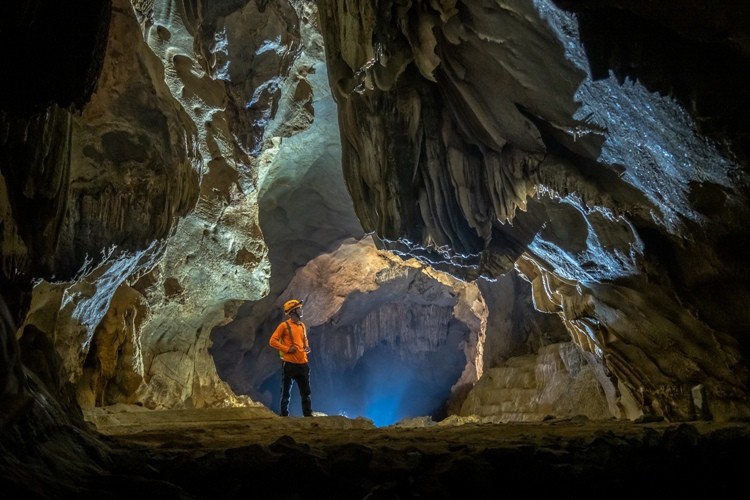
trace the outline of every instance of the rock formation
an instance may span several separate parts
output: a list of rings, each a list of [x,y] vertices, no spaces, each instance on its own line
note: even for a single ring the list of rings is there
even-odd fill
[[[11,48],[0,88],[0,281],[2,287],[0,348],[0,450],[7,465],[24,450],[36,464],[44,463],[45,442],[55,442],[52,463],[72,449],[94,457],[100,445],[87,431],[82,411],[124,403],[156,410],[273,405],[274,359],[264,342],[279,317],[279,304],[294,294],[309,300],[322,401],[328,413],[340,412],[329,393],[348,392],[333,382],[342,376],[361,384],[379,363],[391,363],[397,379],[406,358],[422,373],[419,384],[438,384],[421,407],[437,418],[479,415],[503,422],[580,415],[594,418],[732,421],[750,416],[748,357],[748,179],[750,115],[744,75],[750,73],[750,8],[728,0],[648,3],[629,0],[545,0],[368,2],[355,0],[222,0],[88,0],[84,3],[25,0],[0,7],[0,42]],[[83,459],[65,469],[73,478],[97,468]]]
[[[379,236],[383,247],[414,256],[466,279],[501,276],[515,270],[531,283],[537,309],[558,314],[578,346],[597,369],[619,417],[633,418],[645,412],[680,420],[695,418],[698,393],[701,413],[728,419],[748,413],[744,333],[749,319],[741,312],[725,313],[730,298],[747,296],[747,262],[740,250],[747,238],[747,118],[725,110],[748,105],[745,91],[725,91],[741,85],[736,68],[748,68],[746,29],[713,10],[696,7],[694,14],[706,13],[709,26],[695,29],[696,18],[626,2],[561,2],[568,11],[551,1],[456,2],[391,5],[328,0],[319,3],[331,86],[340,111],[344,175],[363,229]],[[709,93],[710,82],[726,82],[725,90]],[[683,65],[663,61],[668,47]],[[740,9],[739,17],[747,20],[747,9]],[[716,291],[727,282],[730,290]]]

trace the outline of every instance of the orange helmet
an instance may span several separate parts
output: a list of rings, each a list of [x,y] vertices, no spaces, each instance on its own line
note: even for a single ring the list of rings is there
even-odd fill
[[[299,300],[295,299],[293,299],[284,303],[283,308],[285,314],[289,314],[294,310],[302,306],[303,302]]]

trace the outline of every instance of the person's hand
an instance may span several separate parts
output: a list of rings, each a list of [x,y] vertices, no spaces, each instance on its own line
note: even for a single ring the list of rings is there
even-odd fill
[[[289,354],[293,354],[297,352],[298,349],[297,348],[295,345],[293,345],[289,348],[288,352]]]

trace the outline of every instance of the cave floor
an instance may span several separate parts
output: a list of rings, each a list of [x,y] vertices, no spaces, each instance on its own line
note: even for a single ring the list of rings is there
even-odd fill
[[[541,422],[481,423],[479,418],[450,418],[437,423],[427,418],[414,418],[393,426],[377,428],[369,419],[321,415],[312,418],[280,417],[266,407],[220,408],[188,410],[148,410],[138,407],[117,405],[84,412],[85,417],[101,435],[111,437],[124,444],[163,449],[225,449],[254,444],[269,445],[284,437],[307,446],[343,445],[354,443],[373,446],[385,445],[402,447],[425,446],[437,449],[461,445],[478,448],[499,446],[510,448],[530,446],[543,448],[593,444],[596,440],[614,436],[622,440],[639,440],[676,432],[690,432],[697,440],[718,433],[745,435],[750,431],[750,423],[712,422],[669,423],[660,421],[638,423],[619,420],[591,420],[581,417]]]
[[[450,418],[436,424],[428,419],[412,419],[391,427],[377,428],[368,420],[331,416],[281,418],[264,407],[199,410],[147,410],[129,407],[111,407],[85,412],[86,420],[112,449],[117,474],[160,481],[163,498],[368,498],[495,498],[501,493],[607,493],[661,495],[729,494],[735,487],[746,487],[746,461],[750,451],[750,422],[693,422],[683,423],[614,421],[593,421],[583,418],[527,423],[482,423]]]

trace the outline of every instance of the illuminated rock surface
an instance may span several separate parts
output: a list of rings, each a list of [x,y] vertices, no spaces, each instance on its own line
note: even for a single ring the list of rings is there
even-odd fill
[[[227,498],[273,489],[276,470],[305,463],[302,485],[286,484],[279,497],[305,497],[318,477],[323,493],[334,495],[337,477],[350,497],[450,497],[493,489],[500,473],[521,483],[594,490],[614,483],[621,492],[714,493],[742,480],[735,460],[748,454],[745,427],[724,427],[750,417],[748,374],[748,189],[750,9],[736,2],[529,0],[388,3],[347,0],[200,2],[90,0],[85,20],[73,4],[22,1],[0,8],[0,41],[9,51],[0,91],[0,242],[3,328],[0,344],[0,450],[3,486],[35,487],[39,497],[162,494],[176,498],[208,497],[195,478],[222,477]],[[176,421],[201,409],[199,420],[227,420],[219,411],[260,412],[264,423],[273,422],[278,365],[266,342],[284,299],[303,297],[314,343],[314,388],[322,416],[307,422],[289,418],[278,441],[201,454],[204,445]],[[146,417],[138,429],[164,431],[149,415],[175,419],[176,431],[153,439],[170,454],[132,449],[100,438],[84,420],[123,410]],[[497,422],[523,421],[534,429],[589,417],[581,435],[488,448],[481,439],[507,429]],[[465,423],[446,436],[385,434],[400,444],[382,449],[365,436],[374,429],[360,416],[385,425],[405,417],[417,422]],[[235,421],[219,440],[247,430]],[[237,481],[241,470],[261,482]],[[634,428],[636,420],[665,422]]]

